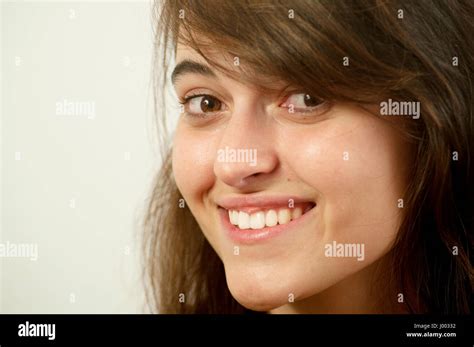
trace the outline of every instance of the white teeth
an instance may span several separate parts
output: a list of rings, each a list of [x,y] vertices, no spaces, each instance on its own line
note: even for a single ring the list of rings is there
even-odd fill
[[[292,209],[285,208],[277,210],[271,209],[264,211],[260,211],[250,214],[242,211],[230,210],[228,212],[230,223],[236,226],[240,229],[261,229],[265,227],[271,227],[288,223],[292,220],[299,218],[303,214],[302,207],[296,207]]]
[[[277,225],[278,221],[278,219],[277,214],[275,210],[268,210],[265,217],[265,222],[266,226],[271,227]]]
[[[279,224],[286,224],[290,222],[291,218],[291,213],[289,209],[282,209],[278,211],[278,220]]]
[[[250,219],[250,228],[253,229],[261,229],[265,227],[265,215],[263,211],[259,211],[261,212],[253,213],[251,214]]]
[[[250,226],[250,218],[249,214],[245,213],[246,212],[239,211],[238,220],[238,227],[241,229],[248,229]]]
[[[292,216],[291,219],[293,220],[299,218],[303,213],[302,214],[302,209],[299,207],[295,207],[292,212]]]
[[[239,212],[234,210],[232,211],[230,211],[230,219],[232,224],[234,225],[238,225],[238,219],[239,221],[238,215],[239,217]]]

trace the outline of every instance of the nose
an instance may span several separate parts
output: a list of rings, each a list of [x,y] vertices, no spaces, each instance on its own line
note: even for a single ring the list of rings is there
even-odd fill
[[[278,167],[278,157],[274,147],[274,139],[263,110],[259,111],[258,107],[252,107],[248,106],[239,110],[234,110],[224,130],[218,147],[214,164],[214,172],[216,177],[228,185],[237,188],[243,188],[255,182],[257,178],[261,179],[266,174],[272,173]]]

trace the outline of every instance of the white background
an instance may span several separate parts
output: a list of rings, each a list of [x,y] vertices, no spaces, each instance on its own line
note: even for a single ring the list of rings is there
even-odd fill
[[[86,2],[2,1],[1,6],[1,196],[1,242],[38,244],[38,261],[22,258],[0,258],[0,313],[131,313],[143,311],[143,293],[140,269],[139,238],[144,202],[150,187],[153,172],[156,168],[158,151],[154,146],[151,79],[152,37],[151,4],[145,1],[127,2]],[[79,102],[87,101],[96,104],[93,119],[83,115],[66,116],[56,114],[56,103],[64,100]]]

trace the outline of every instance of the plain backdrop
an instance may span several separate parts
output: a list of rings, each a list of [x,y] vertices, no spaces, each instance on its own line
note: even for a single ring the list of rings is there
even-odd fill
[[[143,207],[157,163],[157,150],[153,146],[151,77],[152,39],[151,4],[146,1],[65,2],[53,1],[1,1],[1,225],[0,242],[36,244],[38,248],[38,259],[7,257],[0,258],[0,313],[128,313],[143,312],[144,303],[140,269],[139,236]],[[62,110],[57,106],[68,104],[77,108]]]

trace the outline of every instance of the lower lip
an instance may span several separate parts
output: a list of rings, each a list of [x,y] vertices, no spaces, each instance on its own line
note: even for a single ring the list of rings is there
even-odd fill
[[[226,233],[234,242],[245,244],[250,244],[262,242],[273,238],[286,232],[293,232],[302,226],[303,223],[310,219],[316,207],[315,206],[297,219],[293,220],[286,224],[278,225],[271,227],[265,227],[261,229],[240,229],[236,226],[230,223],[227,210],[223,208],[219,208],[220,217]]]

